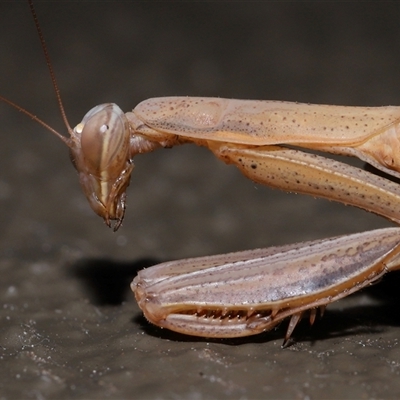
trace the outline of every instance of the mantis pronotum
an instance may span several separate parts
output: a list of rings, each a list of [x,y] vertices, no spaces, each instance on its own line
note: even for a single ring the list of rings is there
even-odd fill
[[[231,100],[215,98],[172,97],[145,100],[125,115],[115,104],[100,105],[91,110],[73,130],[68,127],[70,138],[58,135],[69,147],[85,194],[93,210],[103,218],[109,226],[115,221],[114,230],[119,229],[124,216],[126,195],[135,155],[180,144],[191,143],[207,147],[219,158],[238,167],[252,180],[278,188],[327,198],[369,210],[399,223],[400,191],[397,184],[345,164],[300,151],[310,149],[355,156],[395,176],[399,176],[398,145],[396,131],[400,115],[400,107],[361,108],[300,104],[283,102]],[[132,284],[137,300],[146,317],[157,325],[188,334],[211,337],[231,337],[255,334],[272,328],[284,318],[291,316],[286,341],[304,312],[309,310],[311,322],[315,319],[316,310],[367,285],[398,266],[400,232],[397,227],[289,246],[166,263],[141,271]]]

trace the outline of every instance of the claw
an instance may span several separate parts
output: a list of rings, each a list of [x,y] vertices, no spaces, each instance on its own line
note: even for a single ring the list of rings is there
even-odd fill
[[[317,308],[312,308],[310,311],[310,315],[309,320],[311,327],[314,324],[316,317],[318,309]]]
[[[303,312],[301,312],[292,315],[288,326],[287,331],[285,335],[284,341],[282,345],[283,348],[287,346],[289,340],[295,328],[302,318]]]

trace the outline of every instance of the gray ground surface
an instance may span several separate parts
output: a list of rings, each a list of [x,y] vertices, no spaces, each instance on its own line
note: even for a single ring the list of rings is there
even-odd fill
[[[129,193],[127,215],[123,227],[114,234],[89,210],[63,144],[23,115],[0,104],[1,126],[0,166],[0,267],[1,271],[0,348],[0,398],[60,399],[65,398],[192,398],[396,398],[400,397],[399,278],[393,273],[376,286],[328,308],[326,316],[311,329],[304,323],[295,330],[296,343],[283,351],[280,347],[287,323],[274,332],[235,341],[207,341],[166,332],[146,324],[129,290],[129,283],[139,269],[161,261],[301,241],[387,226],[388,222],[367,213],[325,201],[269,190],[244,179],[235,168],[223,165],[204,149],[188,146],[138,157]],[[170,95],[216,96],[239,98],[272,99],[348,105],[400,105],[399,87],[400,43],[400,4],[396,2],[362,3],[173,3],[169,2],[87,3],[36,3],[70,120],[73,125],[95,104],[113,101],[128,111],[145,98]],[[63,129],[31,17],[25,2],[0,3],[0,93],[33,111],[51,125]]]

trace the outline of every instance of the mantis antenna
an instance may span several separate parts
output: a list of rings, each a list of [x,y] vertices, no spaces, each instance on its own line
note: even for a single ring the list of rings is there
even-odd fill
[[[42,49],[44,54],[47,66],[50,73],[51,79],[62,118],[71,138],[66,138],[66,137],[58,132],[53,128],[37,117],[37,116],[20,106],[6,98],[0,95],[0,100],[8,104],[19,111],[25,114],[61,139],[68,147],[71,147],[71,139],[75,135],[68,121],[63,105],[61,97],[59,88],[56,80],[54,71],[51,63],[50,58],[44,38],[33,4],[33,0],[28,0],[29,5],[31,13],[32,14],[41,44]]]
[[[79,180],[84,193],[87,198],[92,209],[103,218],[107,225],[111,227],[111,221],[116,221],[112,229],[117,230],[121,225],[125,210],[126,189],[128,185],[133,167],[130,149],[130,130],[128,122],[123,112],[117,105],[109,103],[93,107],[85,116],[81,122],[73,130],[68,122],[50,58],[44,38],[32,0],[28,0],[29,7],[34,21],[51,79],[62,118],[69,133],[69,138],[61,134],[30,112],[0,95],[1,100],[27,115],[61,139],[70,148],[70,158],[79,176]]]

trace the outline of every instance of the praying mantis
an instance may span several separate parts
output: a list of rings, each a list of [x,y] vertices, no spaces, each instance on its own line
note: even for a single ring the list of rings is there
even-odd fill
[[[183,144],[191,143],[208,148],[216,157],[239,168],[249,179],[275,188],[322,197],[365,209],[400,223],[400,189],[396,183],[351,166],[304,151],[308,149],[357,157],[395,177],[400,177],[399,143],[397,134],[400,118],[400,107],[354,107],[302,104],[285,102],[186,97],[155,98],[143,101],[130,112],[125,113],[115,104],[102,104],[89,111],[73,130],[69,127],[51,66],[48,60],[49,68],[69,137],[64,136],[52,130],[69,148],[84,193],[92,209],[116,230],[120,228],[124,218],[127,189],[133,169],[133,160],[136,155]],[[159,326],[185,334],[207,337],[236,337],[252,335],[272,329],[284,319],[291,317],[285,339],[286,343],[303,314],[308,313],[312,324],[319,308],[322,312],[327,304],[346,296],[378,280],[387,272],[400,268],[400,228],[387,228],[369,232],[279,247],[168,262],[140,271],[131,286],[140,307],[149,321]],[[48,57],[40,29],[37,25],[47,61]],[[14,104],[1,96],[2,101]],[[36,15],[30,2],[35,21]]]

